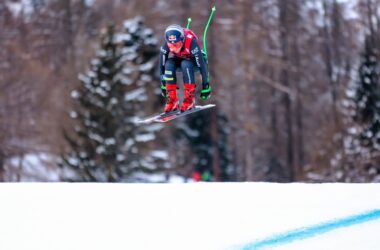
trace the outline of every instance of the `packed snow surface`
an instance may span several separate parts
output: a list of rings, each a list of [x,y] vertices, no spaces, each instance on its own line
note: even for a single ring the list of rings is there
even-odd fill
[[[373,250],[380,250],[380,184],[297,184],[242,183],[130,184],[19,183],[21,184],[0,184],[0,249],[9,250],[141,250],[154,249],[177,250],[241,250],[246,249],[311,250],[315,249],[332,250],[342,249]]]

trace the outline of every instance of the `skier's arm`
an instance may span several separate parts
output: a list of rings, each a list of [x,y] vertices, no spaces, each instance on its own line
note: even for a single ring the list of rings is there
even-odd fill
[[[161,47],[160,50],[160,55],[159,59],[160,67],[160,76],[163,76],[165,71],[165,64],[169,54],[169,49],[166,43],[167,42],[164,42]]]
[[[203,56],[199,45],[198,44],[197,39],[193,38],[193,39],[190,46],[191,53],[195,58],[197,66],[200,70],[202,77],[202,85],[204,86],[208,84],[209,84],[208,71],[207,65]]]
[[[164,76],[165,68],[166,61],[169,55],[169,49],[166,43],[167,42],[164,42],[161,47],[160,50],[159,62],[160,66],[159,65],[160,71],[160,86],[162,94],[166,99],[167,96],[167,92],[165,84]]]

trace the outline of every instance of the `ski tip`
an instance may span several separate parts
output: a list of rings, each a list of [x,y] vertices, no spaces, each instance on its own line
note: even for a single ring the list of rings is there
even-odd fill
[[[216,104],[209,104],[205,105],[199,105],[199,106],[197,105],[194,107],[202,109],[211,108],[216,106]]]

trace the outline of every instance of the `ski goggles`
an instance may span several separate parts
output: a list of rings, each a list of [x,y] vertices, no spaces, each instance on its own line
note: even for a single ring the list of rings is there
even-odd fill
[[[183,42],[181,41],[177,41],[179,42],[170,43],[172,42],[167,42],[167,44],[170,50],[177,50],[181,48],[182,48],[183,44]]]

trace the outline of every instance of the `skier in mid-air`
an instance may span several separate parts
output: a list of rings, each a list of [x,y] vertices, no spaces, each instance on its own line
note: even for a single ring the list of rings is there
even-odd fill
[[[166,113],[173,111],[178,110],[179,106],[179,101],[177,95],[177,79],[176,74],[177,70],[182,71],[184,87],[184,99],[180,107],[180,111],[183,112],[191,109],[195,107],[195,88],[196,88],[194,72],[200,71],[202,78],[202,88],[200,97],[204,100],[209,98],[211,93],[211,87],[209,82],[207,62],[203,55],[198,39],[194,32],[189,29],[174,24],[167,27],[165,31],[165,40],[162,45],[160,51],[160,63],[161,85],[162,95],[167,99],[164,111]]]

